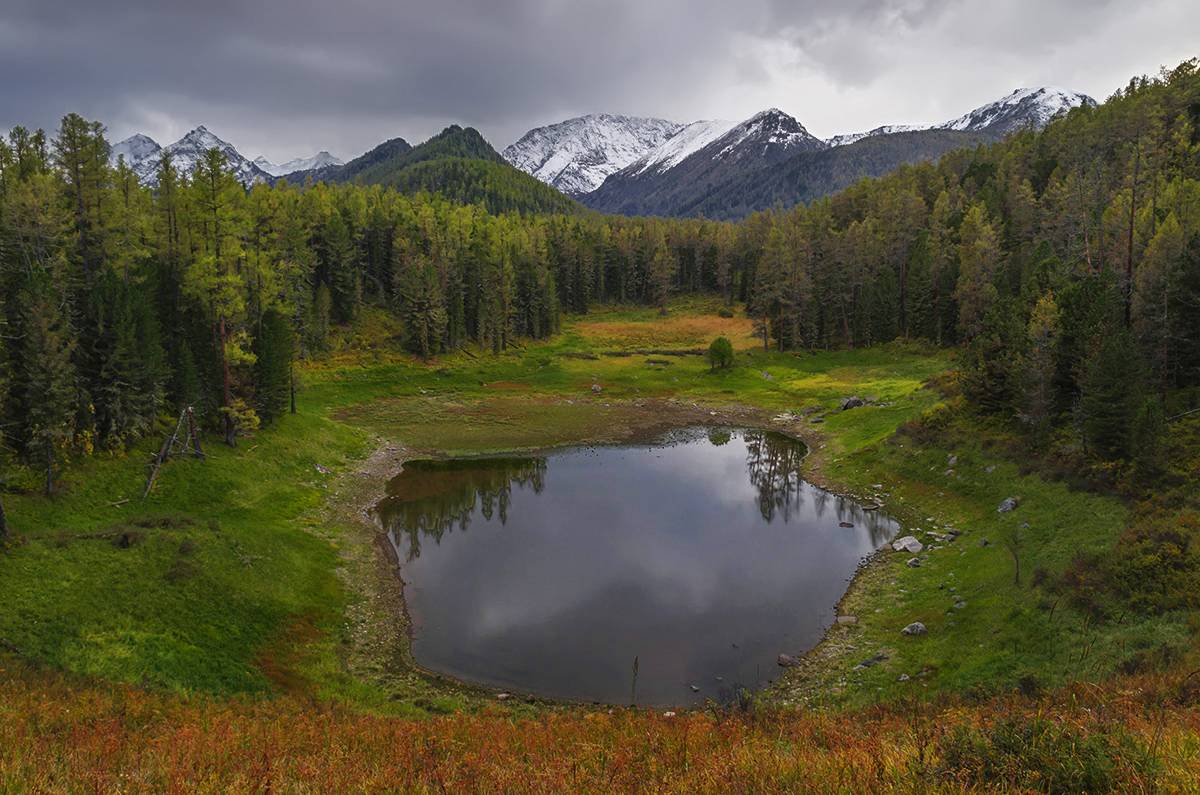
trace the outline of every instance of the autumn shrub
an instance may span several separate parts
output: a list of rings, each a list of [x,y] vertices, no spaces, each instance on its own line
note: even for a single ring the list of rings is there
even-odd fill
[[[1144,790],[1147,782],[1153,782],[1157,768],[1155,756],[1125,732],[1116,728],[1086,731],[1067,722],[1036,716],[1007,716],[983,727],[960,724],[939,738],[940,773],[944,777],[962,785],[995,787],[1004,785],[1046,793],[1091,793]]]

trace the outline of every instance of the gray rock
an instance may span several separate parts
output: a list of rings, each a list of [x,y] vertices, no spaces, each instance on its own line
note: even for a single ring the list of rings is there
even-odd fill
[[[1012,497],[1008,497],[1001,502],[997,508],[997,512],[1002,513],[1007,513],[1016,509],[1019,504],[1018,498]]]
[[[909,636],[917,636],[926,634],[927,630],[924,624],[920,622],[913,622],[901,630],[902,634]]]
[[[947,459],[947,463],[948,467],[953,467],[957,465],[958,461],[958,457],[954,454],[950,454]]]
[[[925,547],[919,540],[912,536],[905,536],[893,542],[892,546],[894,551],[905,551],[911,554],[915,555],[921,552]]]
[[[960,600],[953,605],[954,609],[960,610],[965,608],[967,605],[967,601]]]
[[[918,557],[914,557],[906,561],[906,565],[912,568],[916,568],[921,566],[921,561]]]
[[[901,674],[897,679],[898,682],[906,682],[910,680],[910,676],[907,674]]]
[[[786,667],[784,668],[792,667],[798,664],[798,660],[790,655],[784,654],[779,654],[777,658],[777,664],[781,667]]]
[[[592,384],[591,389],[592,393],[601,393],[602,389],[601,385],[597,384]]]
[[[859,663],[855,668],[858,669],[864,669],[872,667],[887,660],[888,656],[883,653],[879,653]]]
[[[853,615],[840,615],[836,617],[836,623],[840,625],[852,625],[857,623],[857,617]]]
[[[839,408],[843,411],[865,406],[866,402],[861,397],[855,396],[849,396],[851,397],[844,398]]]
[[[985,538],[980,540],[980,547],[987,547],[991,544],[990,543],[988,539]]]

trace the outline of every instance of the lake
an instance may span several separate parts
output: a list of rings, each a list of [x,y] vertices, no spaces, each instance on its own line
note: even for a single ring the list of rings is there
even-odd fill
[[[819,642],[860,560],[892,538],[897,526],[888,518],[802,480],[804,445],[780,434],[753,430],[689,429],[645,444],[567,448],[540,455],[409,461],[376,510],[398,555],[413,632],[413,654],[420,666],[469,682],[564,700],[620,704],[689,705],[709,698],[729,702],[741,688],[758,689],[779,675],[778,654],[801,654]]]

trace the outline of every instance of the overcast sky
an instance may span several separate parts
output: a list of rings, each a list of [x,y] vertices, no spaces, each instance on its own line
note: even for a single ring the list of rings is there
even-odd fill
[[[943,121],[1023,86],[1050,84],[1078,90],[1102,100],[1131,78],[1200,54],[1200,0],[690,0],[98,0],[0,0],[0,130],[19,124],[53,129],[67,110],[106,122],[112,142],[140,130],[166,145],[201,123],[251,157],[264,153],[277,161],[326,149],[347,158],[396,135],[417,143],[452,122],[475,126],[500,149],[529,128],[592,112],[650,115],[685,121],[707,118],[741,119],[770,106],[782,108],[820,137],[890,124]]]

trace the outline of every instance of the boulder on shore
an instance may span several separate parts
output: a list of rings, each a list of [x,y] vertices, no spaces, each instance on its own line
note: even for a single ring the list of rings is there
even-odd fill
[[[861,397],[855,396],[849,396],[851,397],[844,398],[839,408],[843,411],[865,406],[866,402]]]
[[[905,551],[911,554],[915,555],[919,553],[924,549],[924,545],[918,539],[913,536],[905,536],[893,542],[892,547],[894,551]]]
[[[916,636],[926,634],[927,630],[924,624],[920,622],[913,622],[901,630],[902,634],[909,636]]]
[[[798,662],[796,658],[786,654],[779,654],[777,658],[777,663],[780,667],[784,667],[786,668],[795,666]]]

